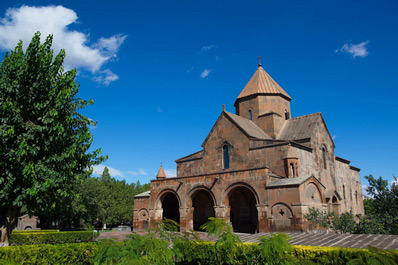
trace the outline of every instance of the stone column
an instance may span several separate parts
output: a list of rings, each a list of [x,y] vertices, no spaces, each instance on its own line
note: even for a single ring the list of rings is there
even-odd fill
[[[294,226],[293,228],[294,230],[298,230],[302,232],[308,231],[309,230],[309,226],[308,222],[304,216],[306,214],[309,212],[308,207],[308,205],[304,203],[292,203],[293,218],[293,222]]]
[[[180,208],[180,231],[183,232],[187,232],[193,230],[193,215],[194,207],[189,207],[185,208]]]
[[[256,204],[257,211],[258,215],[258,232],[269,232],[270,230],[269,224],[268,221],[268,205],[266,204]]]
[[[149,220],[149,228],[151,229],[155,229],[157,228],[156,225],[157,222],[161,222],[163,217],[163,209],[150,209],[149,212],[150,219]]]
[[[217,218],[221,218],[229,220],[229,216],[230,208],[229,206],[214,206],[215,216]]]

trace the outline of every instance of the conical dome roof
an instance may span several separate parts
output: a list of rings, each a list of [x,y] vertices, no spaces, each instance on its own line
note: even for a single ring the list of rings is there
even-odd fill
[[[263,69],[260,64],[258,68],[238,97],[237,100],[248,96],[259,94],[265,94],[280,95],[284,97],[289,100],[291,100],[291,97],[277,84],[267,72]]]
[[[156,179],[162,179],[166,178],[166,175],[162,167],[162,165],[161,165],[156,177]]]

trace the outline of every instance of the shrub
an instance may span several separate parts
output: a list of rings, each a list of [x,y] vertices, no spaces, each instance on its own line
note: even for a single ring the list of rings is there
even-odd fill
[[[69,231],[67,232],[36,232],[32,233],[26,232],[12,233],[10,240],[10,245],[19,245],[40,244],[51,244],[68,243],[85,242],[89,242],[95,240],[99,236],[99,232],[87,231]]]
[[[23,265],[32,264],[54,265],[63,264],[91,264],[97,251],[98,247],[97,243],[89,242],[91,243],[69,244],[56,244],[58,245],[43,244],[19,246],[0,247],[0,264],[19,264]]]

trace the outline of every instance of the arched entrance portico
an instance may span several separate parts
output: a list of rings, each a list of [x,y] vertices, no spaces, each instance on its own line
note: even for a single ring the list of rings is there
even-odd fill
[[[180,222],[179,200],[175,194],[171,192],[166,192],[161,198],[162,207],[163,211],[162,219],[166,218],[169,219],[173,220],[179,224]]]
[[[230,220],[232,224],[234,232],[251,233],[256,233],[258,230],[258,214],[256,204],[257,204],[257,200],[252,190],[247,187],[243,186],[238,186],[229,191],[228,195],[230,210]]]
[[[193,229],[196,231],[201,231],[200,226],[207,222],[209,217],[215,217],[214,204],[215,206],[214,201],[211,195],[208,191],[202,189],[197,191],[192,195],[192,206],[194,207],[193,216]]]

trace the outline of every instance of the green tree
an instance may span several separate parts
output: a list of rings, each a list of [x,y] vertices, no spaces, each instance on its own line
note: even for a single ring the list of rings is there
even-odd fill
[[[394,181],[390,187],[388,181],[380,177],[376,179],[371,175],[364,177],[368,180],[369,184],[366,190],[371,198],[364,204],[365,206],[366,219],[361,221],[360,225],[363,233],[398,234],[398,191],[397,178],[394,177]]]
[[[64,71],[63,64],[65,53],[63,49],[53,58],[52,35],[48,36],[43,44],[40,44],[40,33],[36,33],[24,54],[21,40],[13,51],[7,52],[0,66],[0,187],[0,225],[1,241],[7,241],[14,226],[21,207],[25,206],[29,214],[34,214],[57,211],[61,210],[72,201],[75,195],[72,191],[74,185],[81,183],[91,174],[91,166],[102,162],[106,157],[100,156],[101,150],[87,152],[92,142],[89,126],[95,122],[78,112],[86,106],[93,104],[93,100],[87,101],[76,97],[80,87],[75,82],[76,70]]]

